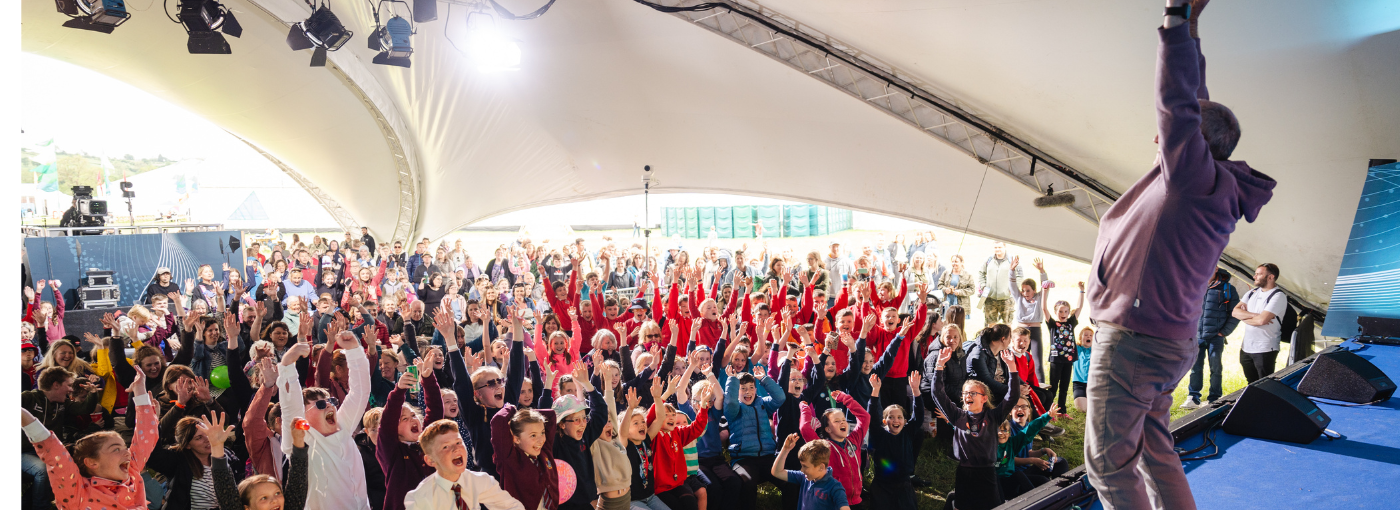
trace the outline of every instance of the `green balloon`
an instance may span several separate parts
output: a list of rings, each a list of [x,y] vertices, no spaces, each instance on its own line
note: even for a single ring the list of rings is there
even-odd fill
[[[213,369],[210,376],[210,383],[214,386],[221,389],[228,389],[231,385],[228,373],[229,370],[227,366],[220,366]]]

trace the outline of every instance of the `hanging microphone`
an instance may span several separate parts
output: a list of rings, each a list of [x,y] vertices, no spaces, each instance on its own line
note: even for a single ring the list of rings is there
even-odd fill
[[[1072,205],[1075,201],[1075,197],[1068,192],[1054,193],[1053,184],[1047,186],[1047,191],[1045,196],[1038,197],[1034,199],[1033,204],[1039,208],[1049,208]]]

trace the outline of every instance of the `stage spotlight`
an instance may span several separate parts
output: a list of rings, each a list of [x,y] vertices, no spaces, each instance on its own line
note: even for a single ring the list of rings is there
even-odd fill
[[[414,0],[412,14],[414,23],[420,23],[433,21],[437,19],[437,0]]]
[[[467,52],[477,65],[479,70],[483,72],[511,71],[518,70],[521,60],[521,51],[518,43],[506,37],[497,30],[494,17],[487,13],[476,12],[469,15],[467,21],[468,34],[467,39]]]
[[[327,52],[338,50],[353,36],[353,32],[347,29],[327,6],[323,4],[314,11],[311,16],[304,21],[293,25],[286,40],[291,49],[296,50],[315,48],[310,65],[317,67],[324,66],[327,59]]]
[[[215,0],[182,0],[180,6],[180,22],[189,35],[187,47],[190,54],[230,54],[231,50],[223,34],[240,38],[242,29],[231,11]]]
[[[93,31],[110,34],[118,26],[130,19],[130,15],[127,11],[124,0],[56,0],[56,7],[59,12],[68,15],[73,18],[63,24],[64,27]]]
[[[407,20],[398,16],[394,16],[372,34],[370,38],[370,48],[381,52],[372,61],[376,64],[397,66],[406,68],[410,67],[410,57],[413,51],[411,45],[412,28]]]

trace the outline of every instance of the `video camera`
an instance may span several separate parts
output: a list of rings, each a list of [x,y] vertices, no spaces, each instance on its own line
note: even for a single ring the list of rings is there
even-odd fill
[[[108,214],[108,204],[106,200],[98,200],[93,198],[91,186],[73,186],[74,208],[80,217],[76,226],[87,227],[104,226],[105,218]]]

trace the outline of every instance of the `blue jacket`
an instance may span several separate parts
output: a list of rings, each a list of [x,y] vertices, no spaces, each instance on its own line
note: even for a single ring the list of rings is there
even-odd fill
[[[1199,321],[1198,334],[1198,343],[1202,343],[1219,335],[1229,335],[1234,331],[1240,321],[1232,316],[1232,310],[1241,301],[1236,288],[1227,282],[1221,281],[1214,284],[1207,289],[1203,304],[1203,311]]]
[[[767,391],[769,396],[756,396],[753,404],[747,405],[741,403],[739,397],[740,385],[738,377],[729,378],[725,386],[725,416],[729,424],[730,434],[730,450],[731,461],[746,457],[774,455],[777,445],[769,417],[778,410],[786,399],[786,395],[773,379],[766,377],[761,378],[761,384]]]

